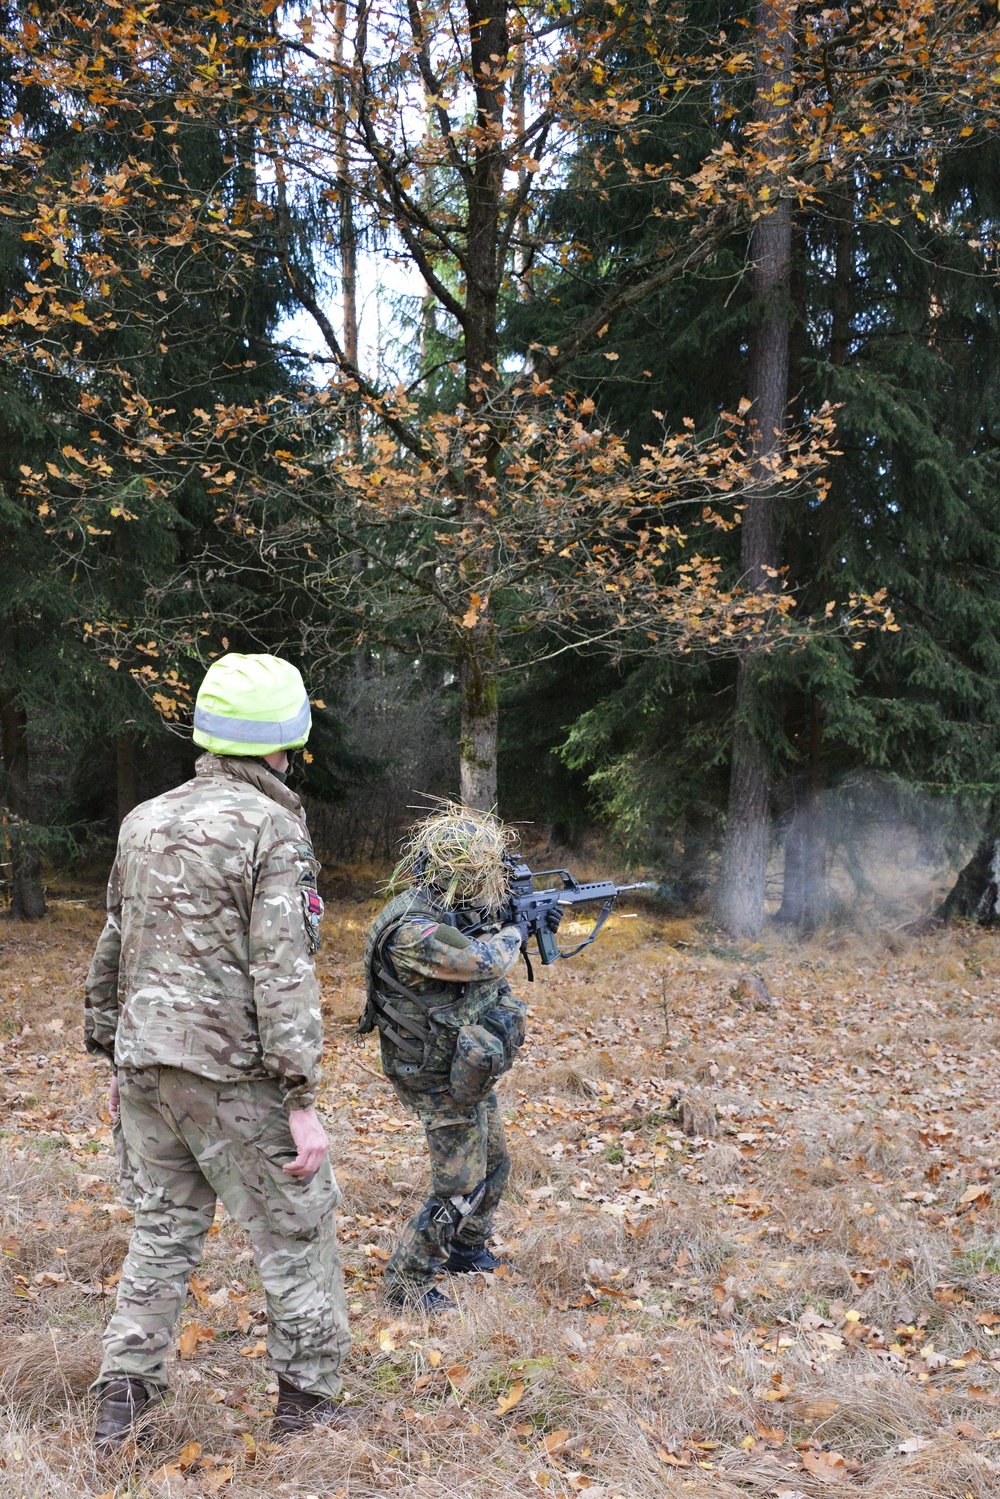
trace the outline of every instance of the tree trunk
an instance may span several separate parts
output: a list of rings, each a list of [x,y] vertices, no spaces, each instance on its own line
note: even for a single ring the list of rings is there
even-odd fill
[[[139,802],[138,781],[138,737],[135,733],[125,732],[120,734],[116,742],[116,768],[117,814],[119,825]]]
[[[41,919],[46,912],[38,852],[31,839],[29,781],[29,754],[27,736],[27,714],[15,694],[0,693],[0,727],[3,737],[3,758],[7,779],[7,800],[11,819],[8,836],[12,874],[11,914],[14,918],[32,921]]]
[[[805,906],[805,850],[806,846],[803,810],[802,806],[796,805],[785,838],[781,905],[774,918],[776,922],[799,928],[802,923]]]
[[[497,786],[497,736],[498,718],[495,664],[495,627],[491,616],[487,613],[461,643],[460,672],[461,715],[460,752],[461,799],[467,806],[491,811],[496,806]]]
[[[785,846],[785,885],[779,918],[794,924],[804,936],[820,928],[829,917],[833,902],[828,876],[829,838],[824,800],[825,776],[822,751],[823,737],[823,703],[815,693],[811,699],[807,780]],[[847,361],[852,335],[853,292],[855,244],[855,214],[853,198],[839,198],[834,203],[835,263],[829,357],[831,364],[840,367]]]
[[[764,919],[770,788],[761,742],[749,723],[738,722],[733,744],[728,807],[719,885],[716,897],[715,916],[720,926],[735,938],[759,935]],[[750,654],[740,661],[737,683],[737,712],[747,704],[757,663]]]
[[[935,914],[940,919],[946,921],[965,919],[974,921],[983,926],[994,925],[1000,916],[1000,797],[994,797],[989,806],[983,834],[972,857],[960,872],[952,889]]]
[[[526,120],[525,96],[526,76],[526,63],[525,44],[523,39],[516,43],[513,52],[513,63],[514,71],[511,84],[512,125],[516,138],[521,139],[524,135]],[[533,296],[531,254],[528,243],[528,215],[525,209],[518,217],[514,262],[514,271],[519,284],[519,296],[526,301]],[[518,169],[519,187],[524,189],[527,179],[527,169],[521,164]]]
[[[758,314],[751,334],[748,389],[755,455],[755,477],[762,487],[743,511],[740,562],[747,585],[762,590],[772,587],[778,560],[774,503],[766,488],[782,443],[788,395],[790,317],[788,287],[791,265],[792,210],[790,201],[782,198],[772,212],[757,220],[751,239],[751,287]],[[736,717],[727,821],[715,915],[720,925],[734,937],[758,936],[764,920],[770,787],[765,752],[753,722],[761,665],[760,655],[750,647],[741,659],[737,678]],[[793,51],[793,7],[789,0],[761,0],[754,15],[758,41],[755,117],[769,127],[761,138],[761,150],[776,158],[782,148]]]
[[[339,68],[334,104],[342,302],[343,350],[346,361],[354,368],[358,368],[357,243],[354,218],[354,202],[347,142],[347,92],[343,68],[345,52],[344,48],[347,19],[346,0],[339,0],[334,9],[334,59]],[[355,392],[347,402],[347,434],[349,444],[355,449],[359,443],[361,435],[361,406]]]
[[[461,703],[460,764],[462,797],[471,805],[485,810],[496,806],[497,712],[496,629],[488,593],[497,538],[491,523],[499,444],[492,398],[498,388],[498,305],[503,269],[499,243],[504,164],[502,146],[506,89],[496,70],[510,55],[507,0],[466,0],[470,31],[470,58],[482,144],[477,147],[467,188],[467,285],[465,303],[465,403],[470,425],[470,461],[466,465],[462,513],[466,526],[480,535],[481,561],[472,553],[466,578],[470,591],[470,613],[476,618],[461,629],[459,651]]]
[[[348,156],[346,125],[346,91],[342,74],[335,101],[337,150],[337,171],[339,204],[344,353],[347,361],[356,368],[358,364],[357,256],[353,195]],[[346,21],[346,0],[339,0],[334,12],[334,59],[343,68]]]
[[[798,785],[793,815],[785,841],[782,904],[774,919],[795,926],[802,935],[809,935],[823,925],[830,913],[832,896],[828,880],[828,834],[824,796],[825,780],[822,752],[823,711],[820,699],[814,695],[810,704],[808,762],[807,774]]]

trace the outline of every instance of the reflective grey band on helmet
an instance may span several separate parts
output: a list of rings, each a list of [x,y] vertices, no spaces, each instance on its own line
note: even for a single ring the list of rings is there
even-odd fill
[[[194,728],[208,735],[234,742],[257,744],[282,743],[300,738],[310,727],[310,704],[307,696],[293,719],[277,722],[271,722],[233,717],[212,713],[196,705],[194,716]]]

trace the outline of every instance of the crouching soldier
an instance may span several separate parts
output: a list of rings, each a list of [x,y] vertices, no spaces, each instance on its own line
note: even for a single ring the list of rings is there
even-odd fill
[[[389,888],[405,886],[382,910],[370,930],[365,953],[367,1006],[359,1026],[361,1033],[379,1030],[383,1070],[403,1104],[419,1118],[425,1130],[431,1170],[431,1195],[407,1225],[384,1274],[387,1299],[396,1306],[408,1302],[432,1311],[454,1305],[433,1284],[438,1272],[492,1271],[499,1262],[488,1247],[493,1217],[509,1175],[510,1161],[493,1084],[512,1065],[524,1040],[526,1006],[511,993],[505,977],[518,958],[522,940],[520,929],[496,921],[509,895],[509,847],[516,836],[492,816],[449,803],[414,827]],[[484,936],[467,934],[486,927]]]
[[[250,1236],[267,1301],[268,1355],[278,1379],[277,1427],[284,1432],[342,1420],[340,1364],[350,1345],[334,1218],[339,1195],[327,1154],[327,1137],[315,1110],[323,1036],[314,960],[322,905],[316,889],[317,869],[301,803],[285,783],[290,751],[305,744],[310,730],[310,703],[297,668],[271,655],[228,655],[211,665],[197,697],[193,739],[205,749],[193,780],[138,807],[123,822],[108,891],[108,917],[87,979],[85,1033],[88,1050],[112,1060],[111,1113],[119,1117],[136,1221],[95,1386],[99,1407],[95,1441],[105,1455],[129,1439],[137,1415],[167,1389],[165,1367],[192,1272],[200,1261],[218,1199]]]

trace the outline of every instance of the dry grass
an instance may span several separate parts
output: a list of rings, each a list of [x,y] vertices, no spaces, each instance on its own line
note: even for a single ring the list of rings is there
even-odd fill
[[[90,1383],[129,1228],[115,1193],[100,1070],[79,1053],[79,990],[101,916],[84,905],[62,905],[37,929],[6,928],[0,1002],[0,1388],[10,1416],[0,1437],[3,1499],[80,1499],[84,1496],[389,1499],[583,1494],[588,1499],[732,1499],[738,1495],[857,1495],[864,1499],[983,1499],[1000,1494],[1000,1216],[990,1200],[1000,1108],[993,1001],[1000,965],[994,937],[964,930],[913,941],[839,935],[792,947],[777,937],[740,954],[686,922],[616,921],[598,946],[523,989],[533,1010],[529,1052],[502,1088],[515,1164],[497,1227],[519,1269],[512,1277],[458,1283],[459,1312],[434,1320],[392,1318],[377,1299],[381,1257],[427,1188],[420,1136],[379,1077],[375,1051],[354,1049],[347,1022],[360,1009],[359,955],[371,903],[336,902],[321,966],[330,1033],[326,1106],[344,1198],[342,1237],[355,1347],[346,1373],[358,1429],[269,1445],[269,1372],[254,1357],[263,1299],[244,1236],[222,1217],[184,1315],[215,1334],[172,1368],[172,1400],[151,1416],[145,1442],[117,1472],[96,1467],[90,1442]],[[669,1106],[681,1087],[718,1111],[719,1138],[686,1138]],[[780,1002],[774,1011],[749,1011],[732,1002],[733,979],[752,964]]]

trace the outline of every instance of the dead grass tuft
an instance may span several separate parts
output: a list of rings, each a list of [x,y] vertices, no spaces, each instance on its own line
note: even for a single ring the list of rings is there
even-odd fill
[[[43,1333],[27,1333],[0,1346],[0,1387],[8,1398],[30,1407],[64,1405],[67,1399],[84,1395],[99,1372],[101,1361],[101,1344],[97,1333],[59,1334],[51,1326]]]

